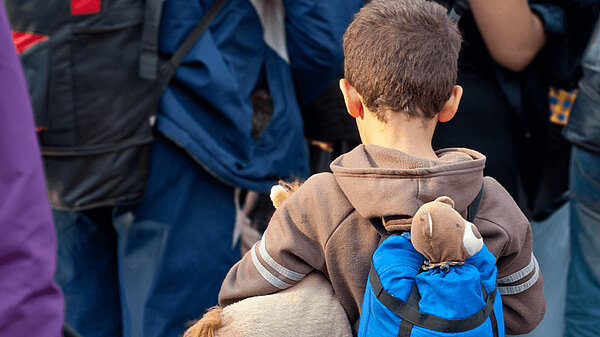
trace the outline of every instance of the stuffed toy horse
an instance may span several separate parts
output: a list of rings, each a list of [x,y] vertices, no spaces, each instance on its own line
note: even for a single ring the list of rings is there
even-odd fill
[[[218,306],[212,308],[196,323],[187,330],[184,337],[257,337],[282,336],[288,337],[313,336],[352,337],[352,331],[345,312],[338,300],[334,295],[330,282],[318,271],[313,271],[295,286],[273,294],[261,296],[252,297],[222,308]],[[271,198],[276,208],[301,185],[297,183],[281,183],[273,187],[271,193]]]

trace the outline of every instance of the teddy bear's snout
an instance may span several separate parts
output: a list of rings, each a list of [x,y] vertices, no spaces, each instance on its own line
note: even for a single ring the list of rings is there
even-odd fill
[[[482,237],[480,233],[473,223],[467,222],[465,226],[465,229],[463,237],[463,245],[469,256],[473,256],[480,251],[483,245],[483,241]]]

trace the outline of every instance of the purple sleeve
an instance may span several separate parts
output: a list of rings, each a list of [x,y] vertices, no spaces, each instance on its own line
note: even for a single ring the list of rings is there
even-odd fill
[[[56,261],[56,237],[46,192],[40,153],[36,137],[32,111],[23,72],[11,38],[9,25],[3,4],[0,4],[0,335],[13,337],[28,336],[60,337],[63,320],[64,302],[61,294],[53,279]]]

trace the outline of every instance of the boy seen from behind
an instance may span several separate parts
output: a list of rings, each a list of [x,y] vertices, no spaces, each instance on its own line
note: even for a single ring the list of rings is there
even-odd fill
[[[541,275],[532,252],[532,235],[529,223],[509,194],[492,178],[482,176],[486,158],[476,151],[465,149],[446,149],[435,152],[431,145],[436,122],[449,122],[457,111],[463,89],[455,84],[461,37],[457,27],[447,16],[445,7],[423,0],[373,0],[357,14],[344,35],[345,77],[340,84],[349,114],[355,118],[363,144],[336,159],[331,165],[332,173],[323,173],[312,176],[277,209],[262,239],[231,269],[223,283],[219,297],[220,304],[224,306],[248,297],[269,294],[293,286],[314,269],[321,271],[330,281],[356,332],[372,254],[378,246],[380,236],[368,219],[375,217],[382,218],[386,231],[396,233],[410,230],[411,219],[420,206],[441,196],[448,196],[455,201],[455,209],[465,216],[467,207],[483,188],[481,203],[474,222],[484,239],[485,244],[497,259],[499,290],[502,297],[507,334],[521,334],[531,331],[542,319],[545,309]]]

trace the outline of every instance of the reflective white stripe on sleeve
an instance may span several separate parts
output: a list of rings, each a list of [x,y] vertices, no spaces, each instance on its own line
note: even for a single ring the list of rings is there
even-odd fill
[[[498,286],[499,293],[502,295],[512,295],[517,294],[523,292],[528,289],[536,283],[539,277],[539,267],[536,259],[534,257],[534,268],[535,272],[532,278],[525,282],[524,283],[512,286]]]
[[[259,251],[261,258],[272,268],[278,272],[285,277],[291,280],[298,281],[302,280],[306,274],[298,273],[286,268],[275,261],[268,253],[266,249],[265,240],[266,242],[266,236],[262,236],[264,237],[260,240]]]
[[[520,280],[529,275],[534,268],[537,268],[537,261],[532,252],[531,259],[528,265],[522,269],[514,273],[500,279],[498,281],[499,284],[507,284],[515,282]]]
[[[262,277],[272,285],[280,289],[285,289],[291,287],[292,285],[280,280],[265,268],[258,259],[256,252],[256,245],[259,243],[255,243],[251,250],[251,255],[253,263],[255,267]]]

